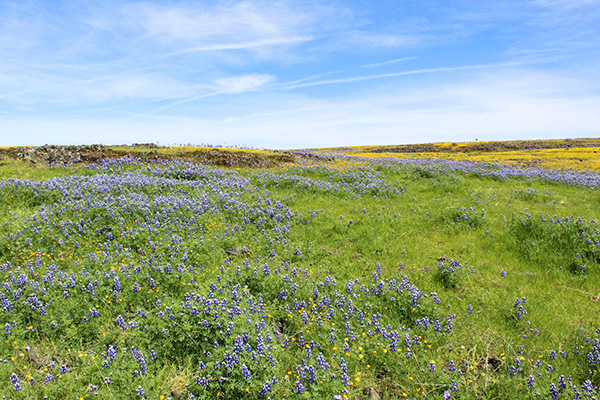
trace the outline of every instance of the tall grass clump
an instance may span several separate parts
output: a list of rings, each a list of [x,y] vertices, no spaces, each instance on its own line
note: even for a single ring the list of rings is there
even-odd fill
[[[440,216],[440,221],[449,226],[454,227],[465,227],[478,228],[484,225],[485,221],[485,210],[482,209],[478,210],[471,206],[467,207],[453,207],[444,209]]]
[[[575,274],[584,274],[588,268],[597,269],[600,262],[600,233],[598,225],[594,220],[588,222],[584,219],[571,216],[562,218],[557,216],[550,217],[542,215],[538,217],[527,214],[518,218],[514,218],[510,225],[510,232],[521,255],[528,260],[550,267],[557,267],[566,269]]]
[[[450,289],[455,289],[460,286],[461,281],[465,272],[462,265],[455,259],[452,259],[448,261],[439,261],[437,269],[435,272],[434,278],[436,282],[445,288]]]

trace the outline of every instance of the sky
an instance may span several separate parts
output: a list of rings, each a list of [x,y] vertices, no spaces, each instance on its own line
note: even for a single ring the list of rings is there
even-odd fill
[[[441,142],[600,137],[600,0],[453,0],[257,1],[60,1],[0,0],[0,145],[87,144],[127,144],[138,143],[216,145],[276,149]]]

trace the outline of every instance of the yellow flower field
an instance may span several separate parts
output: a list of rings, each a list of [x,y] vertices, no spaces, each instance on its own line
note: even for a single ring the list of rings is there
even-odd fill
[[[569,140],[518,142],[478,142],[456,143],[436,143],[421,145],[391,146],[362,146],[328,149],[316,149],[316,152],[323,154],[344,154],[372,158],[384,157],[446,159],[457,161],[471,161],[519,165],[527,167],[535,167],[564,170],[582,170],[600,172],[600,139],[575,139]],[[504,148],[515,148],[520,147],[516,150],[500,150]],[[541,142],[541,146],[554,148],[535,148]],[[415,151],[421,148],[426,149],[430,151]],[[528,148],[529,142],[533,144],[532,148]]]

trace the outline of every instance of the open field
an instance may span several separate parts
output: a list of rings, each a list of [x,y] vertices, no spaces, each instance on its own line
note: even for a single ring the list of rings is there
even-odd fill
[[[325,149],[311,149],[320,154],[345,154],[357,156],[376,158],[384,157],[430,159],[445,159],[457,161],[468,161],[506,164],[529,167],[538,167],[559,170],[572,170],[600,172],[600,139],[568,139],[564,140],[548,140],[493,142],[435,143],[395,146],[362,146]]]
[[[48,398],[247,399],[459,399],[598,398],[600,383],[600,175],[591,166],[588,171],[551,163],[544,152],[579,153],[588,165],[598,165],[598,144],[591,140],[583,147],[510,150],[512,158],[531,161],[499,165],[506,147],[498,151],[402,153],[369,149],[321,149],[313,153],[203,148],[105,147],[94,161],[46,164],[44,154],[18,156],[14,149],[2,149],[0,171],[0,329],[0,395],[12,399]]]

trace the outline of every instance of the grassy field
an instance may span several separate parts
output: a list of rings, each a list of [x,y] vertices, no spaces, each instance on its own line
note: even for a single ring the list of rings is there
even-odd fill
[[[10,399],[146,398],[151,399],[459,399],[598,398],[600,382],[600,191],[600,175],[593,172],[541,167],[488,163],[499,159],[467,159],[464,152],[435,152],[439,157],[384,151],[319,150],[316,155],[205,148],[206,163],[197,163],[196,148],[134,148],[93,163],[51,167],[5,157],[0,168],[0,329],[0,395]],[[576,148],[597,164],[595,146]],[[530,158],[533,150],[520,150],[517,157]],[[499,152],[479,151],[492,158]],[[242,163],[256,153],[249,167]]]
[[[559,170],[571,170],[600,172],[600,139],[568,139],[564,140],[549,140],[494,142],[435,143],[395,146],[363,146],[321,149],[311,149],[319,154],[343,154],[373,158],[387,157],[421,159],[444,159],[458,161],[468,161],[506,164],[511,165],[529,167],[536,167]]]

